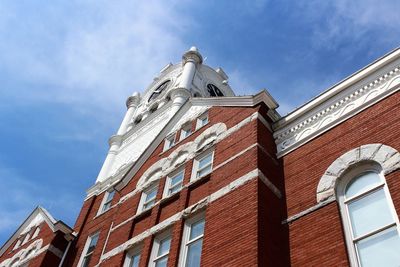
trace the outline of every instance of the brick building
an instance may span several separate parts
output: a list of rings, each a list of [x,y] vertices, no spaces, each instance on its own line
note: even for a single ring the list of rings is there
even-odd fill
[[[116,134],[109,139],[110,148],[95,184],[89,189],[73,230],[61,222],[57,222],[42,208],[37,208],[0,250],[0,267],[19,266],[142,266],[400,266],[399,210],[400,206],[400,110],[400,49],[392,52],[330,88],[301,107],[282,117],[274,110],[279,106],[265,89],[253,96],[236,96],[228,84],[228,77],[221,68],[215,70],[203,64],[201,55],[195,47],[183,54],[182,63],[166,65],[142,95],[136,93],[127,99],[127,112]]]

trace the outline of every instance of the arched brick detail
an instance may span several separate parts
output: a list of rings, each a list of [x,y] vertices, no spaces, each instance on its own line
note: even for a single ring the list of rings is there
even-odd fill
[[[362,161],[374,161],[381,165],[384,174],[390,173],[400,168],[400,153],[395,149],[389,146],[382,144],[366,144],[349,151],[338,158],[331,164],[320,179],[317,189],[317,203],[321,202],[330,198],[335,197],[335,187],[342,174],[350,167]]]

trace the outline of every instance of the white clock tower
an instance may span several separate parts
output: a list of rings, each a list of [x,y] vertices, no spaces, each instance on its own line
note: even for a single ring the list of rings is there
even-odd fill
[[[127,99],[126,103],[127,107],[127,111],[123,120],[116,134],[109,139],[110,148],[100,172],[96,180],[96,184],[103,183],[112,184],[120,180],[127,171],[135,162],[146,149],[165,126],[188,99],[194,97],[211,97],[234,96],[234,93],[228,84],[228,77],[221,68],[215,69],[203,64],[203,58],[196,47],[193,47],[182,55],[182,61],[176,64],[169,64],[162,69],[159,74],[149,86],[142,95],[139,93],[135,93]]]

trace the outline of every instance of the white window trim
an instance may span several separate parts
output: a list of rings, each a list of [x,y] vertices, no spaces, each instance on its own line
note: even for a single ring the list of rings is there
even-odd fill
[[[137,214],[150,209],[155,205],[157,197],[158,189],[158,183],[154,183],[156,184],[151,185],[142,191],[141,197],[140,200],[137,211]],[[146,198],[149,193],[150,192],[154,190],[154,189],[156,190],[156,194],[154,198],[146,202]],[[154,200],[154,204],[152,206],[145,209],[144,210],[144,206],[151,201]]]
[[[208,111],[205,112],[198,117],[196,121],[196,130],[197,130],[203,127],[209,123]],[[202,124],[202,122],[204,118],[207,118],[207,122],[204,124]]]
[[[181,168],[173,172],[167,176],[164,188],[163,194],[163,198],[168,197],[182,190],[184,179],[185,173],[185,169],[183,168]],[[171,188],[172,178],[173,178],[179,175],[181,173],[182,173],[182,177],[181,188],[177,191],[173,193],[170,194],[169,192]],[[174,187],[177,186],[176,184]]]
[[[104,210],[105,205],[108,203],[112,202],[112,201],[115,196],[115,190],[110,190],[106,191],[104,195],[101,203],[97,213],[97,216],[102,214],[106,212],[111,209],[112,206],[110,204],[110,207],[108,209]],[[107,199],[109,195],[112,192],[114,192],[114,194],[113,198],[109,201],[107,203]]]
[[[194,159],[193,164],[191,179],[191,181],[194,181],[203,177],[207,175],[213,171],[214,155],[214,151],[213,149],[209,149],[204,152],[199,156]],[[205,166],[198,170],[199,162],[210,154],[211,154],[211,160],[210,164]],[[201,176],[197,176],[197,173],[208,166],[211,165],[211,171]]]
[[[77,266],[82,266],[84,258],[87,256],[87,252],[92,239],[97,235],[98,236],[98,240],[97,240],[95,248],[97,245],[98,241],[100,237],[100,233],[99,231],[94,233],[90,235],[89,235],[87,239],[84,247],[82,251],[80,259]],[[94,251],[94,249],[92,253],[93,255]]]
[[[172,243],[172,239],[171,230],[168,230],[158,235],[154,238],[148,267],[155,267],[155,261],[159,259],[164,258],[166,255],[168,258],[167,263],[168,265],[169,255]],[[161,241],[167,239],[167,238],[171,238],[170,248],[169,248],[168,252],[159,256],[157,256]]]
[[[366,163],[361,165],[346,173],[346,174],[337,185],[336,192],[341,214],[345,236],[345,239],[349,256],[350,264],[353,267],[360,267],[358,253],[355,247],[355,243],[359,240],[366,238],[391,227],[396,226],[398,234],[400,235],[400,222],[390,194],[382,168],[374,163]],[[394,223],[387,225],[357,238],[353,239],[353,236],[351,222],[348,210],[348,205],[345,203],[351,202],[351,200],[370,193],[379,189],[377,188],[383,188],[387,202],[388,207],[394,218]],[[371,171],[377,173],[381,179],[381,183],[366,191],[358,195],[347,200],[345,200],[345,191],[348,184],[353,178],[357,178],[361,174],[368,171]]]
[[[163,151],[165,151],[173,147],[176,143],[176,132],[170,135],[165,138]]]
[[[181,245],[179,263],[178,267],[179,266],[186,266],[187,255],[188,251],[188,245],[198,240],[204,238],[204,233],[200,236],[194,239],[195,240],[190,240],[190,243],[189,242],[190,235],[191,229],[192,224],[193,224],[201,220],[205,220],[205,215],[203,211],[202,213],[198,214],[191,218],[186,220],[184,226]],[[203,248],[202,246],[202,250],[203,252]]]
[[[142,245],[138,245],[140,246],[136,246],[132,249],[131,249],[127,252],[123,267],[129,267],[131,264],[132,258],[138,255],[139,255],[140,258],[139,263],[140,265],[141,257]]]
[[[188,137],[192,134],[192,124],[190,123],[185,125],[184,125],[181,130],[180,135],[180,141],[181,141]]]

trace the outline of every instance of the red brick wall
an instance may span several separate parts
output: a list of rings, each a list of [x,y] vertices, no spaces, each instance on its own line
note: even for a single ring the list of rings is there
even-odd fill
[[[351,118],[285,156],[283,160],[284,164],[285,188],[287,199],[287,210],[288,216],[294,215],[311,207],[316,204],[316,191],[319,180],[331,163],[346,152],[361,145],[375,143],[382,143],[400,150],[400,112],[400,93],[396,93]],[[321,266],[321,262],[325,266],[347,266],[347,255],[344,242],[340,216],[335,202],[310,214],[305,216],[290,224],[290,253],[292,266]],[[398,170],[395,174],[389,174],[386,179],[398,213],[400,209],[400,174]]]
[[[270,264],[267,266],[280,266],[262,256],[258,257],[259,246],[268,256],[278,252],[276,245],[288,237],[286,227],[279,223],[285,218],[284,200],[278,200],[276,196],[271,194],[259,200],[258,193],[270,190],[255,179],[209,205],[206,210],[206,224],[202,260],[203,266],[257,266],[259,259]],[[97,265],[112,221],[115,227],[123,222],[125,223],[111,231],[105,250],[107,252],[140,233],[202,199],[240,177],[255,169],[261,161],[265,166],[265,174],[271,175],[271,179],[277,182],[282,190],[282,173],[279,169],[278,161],[271,163],[271,159],[261,152],[259,148],[254,147],[241,155],[237,158],[203,178],[198,182],[183,190],[170,199],[165,200],[140,216],[127,220],[135,215],[140,198],[139,193],[124,202],[114,207],[101,216],[95,217],[103,197],[103,193],[86,201],[76,224],[80,231],[79,236],[75,243],[75,247],[69,256],[68,266],[76,266],[88,235],[100,230],[100,236],[95,252],[92,257],[91,266]],[[214,152],[214,167],[259,141],[272,156],[275,152],[275,146],[272,140],[265,141],[258,135],[267,131],[256,119],[216,144]],[[230,128],[257,111],[266,113],[265,107],[258,106],[253,108],[214,107],[209,110],[209,124],[195,132],[176,146],[192,141],[203,131],[217,122],[224,122]],[[162,142],[125,188],[115,195],[113,203],[117,203],[119,198],[133,191],[139,178],[150,166],[160,159],[169,155],[174,149],[162,152],[163,144]],[[171,230],[173,235],[169,259],[169,266],[176,266],[179,256],[184,221],[182,220],[173,225]],[[257,217],[258,209],[263,209],[263,218],[268,218],[268,212],[275,212],[277,205],[279,210],[276,216],[272,216],[266,227],[279,227],[284,230],[262,232],[262,238],[258,237],[257,226],[264,223]],[[143,267],[148,264],[153,237],[149,237],[142,241],[141,265]],[[102,266],[121,266],[124,260],[125,254],[121,253],[103,262]],[[193,159],[185,164],[184,185],[190,181]],[[165,178],[161,178],[159,186],[157,200],[161,199]],[[275,242],[274,248],[268,249],[270,242]],[[268,202],[266,209],[259,201]],[[267,138],[272,138],[270,132]],[[196,124],[193,120],[192,127]]]

